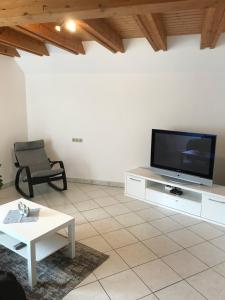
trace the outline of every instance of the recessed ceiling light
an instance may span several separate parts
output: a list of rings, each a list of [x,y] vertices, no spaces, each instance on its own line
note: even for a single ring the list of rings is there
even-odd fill
[[[56,25],[55,28],[56,31],[60,32],[61,30],[61,26],[60,25]]]
[[[71,32],[75,32],[76,30],[77,25],[76,27],[76,22],[72,20],[68,20],[65,24],[65,28],[69,31]]]

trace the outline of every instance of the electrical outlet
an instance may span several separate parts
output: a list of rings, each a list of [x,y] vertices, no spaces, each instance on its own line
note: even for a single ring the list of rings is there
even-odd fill
[[[72,138],[72,142],[81,143],[83,142],[83,139],[81,138]]]

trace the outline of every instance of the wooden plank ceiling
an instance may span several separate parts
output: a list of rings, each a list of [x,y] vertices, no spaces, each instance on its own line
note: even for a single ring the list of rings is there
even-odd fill
[[[200,49],[209,48],[215,48],[218,41],[221,35],[225,30],[225,0],[122,0],[13,0],[0,0],[0,55],[6,55],[12,57],[19,57],[18,48],[40,56],[48,56],[49,54],[46,43],[52,44],[76,55],[85,53],[82,41],[95,41],[102,45],[113,53],[124,52],[123,39],[138,38],[146,38],[150,46],[156,51],[162,50],[167,51],[167,36],[173,36],[193,34],[200,34]],[[69,19],[75,21],[77,26],[76,32],[70,32],[63,27],[60,32],[55,30],[55,25],[63,25]]]

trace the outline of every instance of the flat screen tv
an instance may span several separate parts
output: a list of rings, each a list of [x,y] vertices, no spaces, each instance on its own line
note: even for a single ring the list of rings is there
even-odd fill
[[[152,132],[151,157],[151,168],[159,174],[193,182],[206,185],[212,185],[213,181],[213,173],[215,156],[216,140],[216,135],[205,134],[186,132],[171,131],[165,130],[153,129]]]

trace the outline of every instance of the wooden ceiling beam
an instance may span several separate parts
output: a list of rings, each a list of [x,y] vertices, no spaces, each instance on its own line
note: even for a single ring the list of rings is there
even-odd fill
[[[167,49],[167,37],[162,23],[159,14],[150,14],[148,15],[139,15],[135,16],[135,19],[140,29],[145,37],[149,42],[152,47],[155,51],[163,50],[166,51]]]
[[[82,42],[74,37],[74,35],[68,33],[68,34],[64,33],[63,31],[59,32],[55,32],[54,24],[30,24],[32,25],[15,26],[14,29],[37,38],[50,43],[65,50],[73,53],[74,54],[85,54],[85,51]]]
[[[122,40],[118,34],[109,26],[105,20],[101,19],[92,19],[88,20],[84,20],[86,21],[80,20],[76,23],[81,29],[85,31],[90,35],[99,43],[114,53],[119,52],[125,52]]]
[[[211,48],[211,49],[215,48],[216,45],[220,36],[223,32],[225,27],[225,4],[221,4],[216,7],[206,9],[204,18],[202,26],[201,37],[201,41],[200,48],[202,49],[207,48]]]
[[[164,13],[170,11],[197,9],[201,9],[205,8],[214,7],[218,4],[224,2],[224,0],[128,0],[81,0],[69,0],[65,1],[59,0],[0,0],[0,26],[10,26],[26,24],[38,23],[59,22],[67,18],[84,19],[107,18],[107,17],[145,14],[152,13]]]
[[[8,46],[2,45],[0,43],[0,54],[3,55],[11,57],[20,57],[20,56],[17,50],[14,48]]]
[[[44,43],[31,37],[27,36],[24,34],[20,32],[18,32],[10,28],[4,27],[0,29],[0,43],[5,45],[8,46],[17,48],[34,54],[42,56],[43,55],[49,55],[48,51]]]

